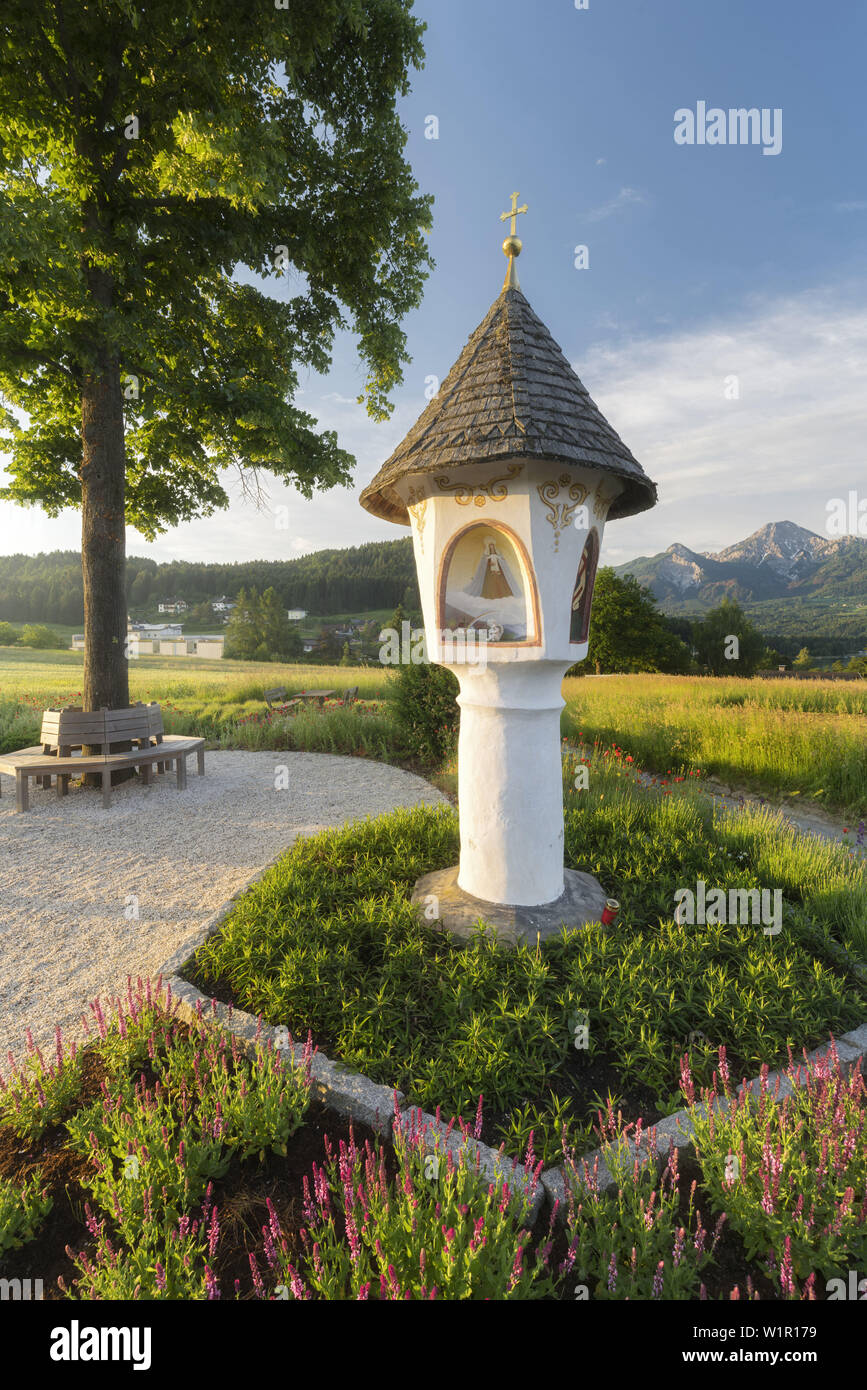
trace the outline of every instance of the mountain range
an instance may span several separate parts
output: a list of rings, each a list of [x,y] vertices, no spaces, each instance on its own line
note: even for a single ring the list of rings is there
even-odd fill
[[[662,611],[671,616],[699,616],[728,597],[739,602],[766,636],[805,635],[857,648],[867,642],[867,540],[854,537],[825,538],[787,520],[766,524],[743,541],[716,552],[698,552],[681,543],[672,544],[666,551],[651,557],[640,557],[616,568],[617,574],[630,574],[651,589]]]

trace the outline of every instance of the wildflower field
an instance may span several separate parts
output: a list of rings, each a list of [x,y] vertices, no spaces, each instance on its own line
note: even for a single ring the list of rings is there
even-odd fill
[[[684,677],[657,675],[624,675],[598,678],[573,678],[564,682],[563,734],[605,744],[620,743],[641,765],[659,772],[683,773],[699,769],[718,780],[760,792],[774,799],[790,798],[844,813],[856,820],[867,815],[867,681],[847,682]]]
[[[564,683],[563,734],[571,741],[619,745],[643,767],[672,776],[698,773],[777,798],[819,805],[857,822],[867,816],[867,682],[771,681],[654,675],[568,678]],[[406,758],[389,696],[392,668],[265,664],[235,661],[142,657],[130,662],[130,698],[160,701],[168,732],[205,737],[213,748],[290,749],[362,755],[394,762]],[[41,712],[48,706],[80,702],[82,654],[0,648],[0,752],[30,745],[38,739]],[[303,689],[333,689],[336,696],[322,707],[300,709],[286,717],[266,711],[263,690],[284,685],[290,696]],[[359,702],[346,710],[339,703],[345,688],[359,686]]]

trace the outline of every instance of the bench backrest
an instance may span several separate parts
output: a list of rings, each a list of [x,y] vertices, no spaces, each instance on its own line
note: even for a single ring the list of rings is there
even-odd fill
[[[92,746],[103,748],[106,743],[106,736],[104,711],[84,711],[78,708],[48,709],[43,716],[40,740],[44,750],[48,751],[53,747],[69,747]]]
[[[266,704],[270,709],[273,703],[285,703],[288,698],[286,687],[280,687],[264,691],[264,699]]]
[[[350,704],[357,700],[359,688],[358,686],[347,689],[344,693],[343,700],[343,704],[346,705]]]
[[[149,743],[151,733],[150,706],[138,705],[125,710],[84,711],[78,708],[50,709],[44,713],[40,738],[44,750],[49,751],[53,748],[95,747],[106,753],[111,744],[133,741]]]
[[[130,740],[149,743],[150,737],[150,718],[148,706],[138,705],[127,709],[117,710],[105,709],[103,712],[105,719],[106,741],[111,744],[130,741]]]
[[[164,726],[161,708],[158,702],[154,701],[146,705],[138,702],[139,706],[147,711],[150,738],[158,744],[163,742],[164,732]]]

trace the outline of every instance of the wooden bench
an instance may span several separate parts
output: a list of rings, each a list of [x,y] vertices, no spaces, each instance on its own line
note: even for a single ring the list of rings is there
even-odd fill
[[[149,704],[141,707],[147,710],[148,714],[150,743],[154,746],[163,746],[169,753],[173,747],[188,747],[191,741],[188,737],[181,735],[165,735],[161,708],[156,701]],[[204,740],[192,740],[197,746],[194,750],[197,754],[199,775],[204,775]],[[170,758],[163,762],[157,763],[157,771],[161,773],[167,768]]]
[[[264,691],[264,699],[268,709],[272,711],[275,707],[282,707],[286,705],[288,701],[288,693],[286,687],[279,687]]]
[[[0,756],[0,771],[16,778],[16,810],[29,810],[29,778],[34,777],[39,785],[49,787],[54,775],[59,796],[66,796],[70,777],[93,771],[101,774],[104,807],[110,805],[112,771],[131,768],[141,769],[146,786],[151,783],[153,767],[175,766],[178,790],[186,788],[186,757],[196,752],[199,775],[204,775],[204,739],[164,735],[160,709],[140,704],[124,710],[83,711],[79,709],[53,709],[45,712],[40,745]],[[99,754],[73,755],[73,751],[86,746],[99,748]],[[111,752],[118,743],[132,743],[129,751]]]
[[[289,698],[287,689],[282,687],[264,691],[264,699],[269,711],[281,713],[305,702],[301,697]]]

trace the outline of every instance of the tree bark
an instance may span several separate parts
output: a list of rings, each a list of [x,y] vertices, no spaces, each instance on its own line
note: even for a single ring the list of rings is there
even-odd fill
[[[83,709],[124,708],[129,705],[128,659],[126,649],[127,623],[125,584],[125,453],[122,396],[119,361],[106,353],[99,370],[85,377],[82,392],[82,559],[85,629]],[[87,785],[99,785],[100,778],[88,774]],[[128,749],[130,744],[112,745],[112,752]],[[85,748],[84,754],[98,751]]]

